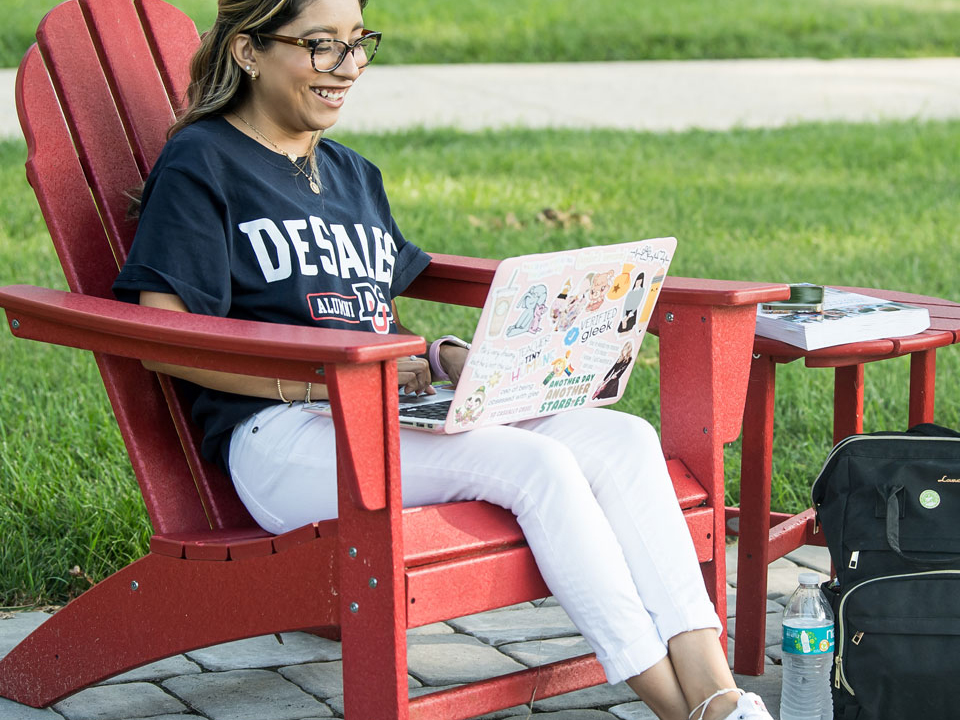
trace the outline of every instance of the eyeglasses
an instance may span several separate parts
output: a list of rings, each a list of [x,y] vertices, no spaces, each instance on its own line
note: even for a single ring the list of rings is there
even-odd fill
[[[311,62],[314,70],[321,73],[334,71],[341,65],[348,52],[353,55],[358,69],[363,68],[370,64],[376,54],[383,33],[363,29],[361,38],[354,42],[349,44],[340,40],[328,38],[314,38],[310,39],[264,33],[255,33],[256,37],[311,49]]]

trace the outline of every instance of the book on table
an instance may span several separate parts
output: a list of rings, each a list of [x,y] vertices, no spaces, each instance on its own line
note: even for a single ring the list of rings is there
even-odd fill
[[[835,288],[824,287],[822,310],[818,312],[791,309],[787,306],[781,309],[774,303],[758,306],[756,334],[809,350],[855,342],[884,338],[912,335],[927,329],[930,323],[928,310],[924,308],[840,290]]]

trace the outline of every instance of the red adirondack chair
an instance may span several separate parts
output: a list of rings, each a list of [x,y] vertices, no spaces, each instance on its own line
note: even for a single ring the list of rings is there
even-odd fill
[[[71,293],[20,285],[0,288],[0,301],[15,336],[91,350],[95,355],[155,531],[149,553],[69,603],[0,661],[0,695],[40,708],[114,674],[190,649],[273,632],[310,630],[342,638],[345,715],[350,719],[465,718],[528,701],[599,683],[604,677],[595,657],[587,656],[408,700],[405,632],[409,628],[548,595],[512,514],[478,501],[401,510],[395,358],[424,351],[422,338],[284,326],[189,315],[115,302],[109,289],[133,237],[134,224],[125,220],[126,192],[148,174],[186,88],[188,61],[199,39],[190,19],[159,0],[69,0],[47,14],[20,68],[15,95],[29,150],[27,171],[59,255]],[[738,436],[753,341],[755,302],[786,297],[786,286],[674,279],[664,288],[654,324],[661,337],[662,442],[711,595],[725,617],[722,444]],[[338,456],[339,520],[310,525],[273,537],[255,526],[222,473],[201,458],[183,384],[143,369],[144,358],[256,375],[326,382],[334,401]],[[435,259],[407,294],[435,301],[481,306],[497,262],[433,254]]]

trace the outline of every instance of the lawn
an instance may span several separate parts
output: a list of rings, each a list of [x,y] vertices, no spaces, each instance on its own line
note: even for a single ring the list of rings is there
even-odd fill
[[[407,237],[429,250],[494,257],[671,234],[680,240],[672,272],[678,275],[773,281],[806,281],[887,287],[960,299],[955,279],[960,247],[955,238],[960,222],[960,122],[851,125],[815,124],[775,130],[658,134],[606,131],[409,132],[384,135],[336,135],[382,166],[396,216]],[[19,340],[2,331],[0,347],[0,607],[63,600],[143,551],[150,528],[91,355]],[[809,486],[830,447],[831,373],[787,364],[778,377],[774,507],[795,511],[807,504]],[[64,286],[38,207],[23,176],[24,144],[0,142],[0,282]],[[865,419],[868,429],[901,428],[906,421],[906,360],[868,366]],[[657,339],[649,338],[620,408],[657,420]],[[405,324],[430,337],[447,330],[470,335],[476,311],[447,311],[433,304],[404,300],[401,310]],[[960,400],[952,385],[960,369],[960,348],[940,352],[937,421],[960,428]],[[739,447],[735,443],[728,451],[728,501],[738,500]],[[580,216],[564,228],[537,219],[545,207]]]
[[[569,0],[486,0],[482,2],[444,2],[437,0],[371,1],[366,12],[367,26],[384,31],[386,39],[376,62],[393,63],[504,62],[785,57],[889,57],[950,56],[960,54],[960,0],[806,0],[792,3],[779,0],[674,0],[667,2],[620,0],[592,3]],[[0,0],[5,20],[0,33],[0,67],[15,67],[26,49],[43,14],[57,3],[53,0]],[[216,15],[215,0],[173,0],[173,4],[192,15],[201,31],[209,28]]]

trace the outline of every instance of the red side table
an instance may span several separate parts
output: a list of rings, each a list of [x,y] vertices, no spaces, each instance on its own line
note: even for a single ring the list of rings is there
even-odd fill
[[[960,342],[960,304],[933,297],[883,290],[845,287],[840,289],[926,307],[930,313],[931,327],[917,335],[852,343],[809,351],[767,338],[756,337],[743,424],[740,508],[728,508],[727,519],[739,517],[739,532],[734,669],[739,674],[758,675],[763,674],[767,589],[767,571],[769,563],[805,544],[826,545],[816,526],[813,508],[796,515],[770,512],[776,365],[803,358],[807,367],[834,367],[834,442],[863,430],[863,402],[864,364],[910,354],[910,386],[908,426],[933,420],[937,348]]]

